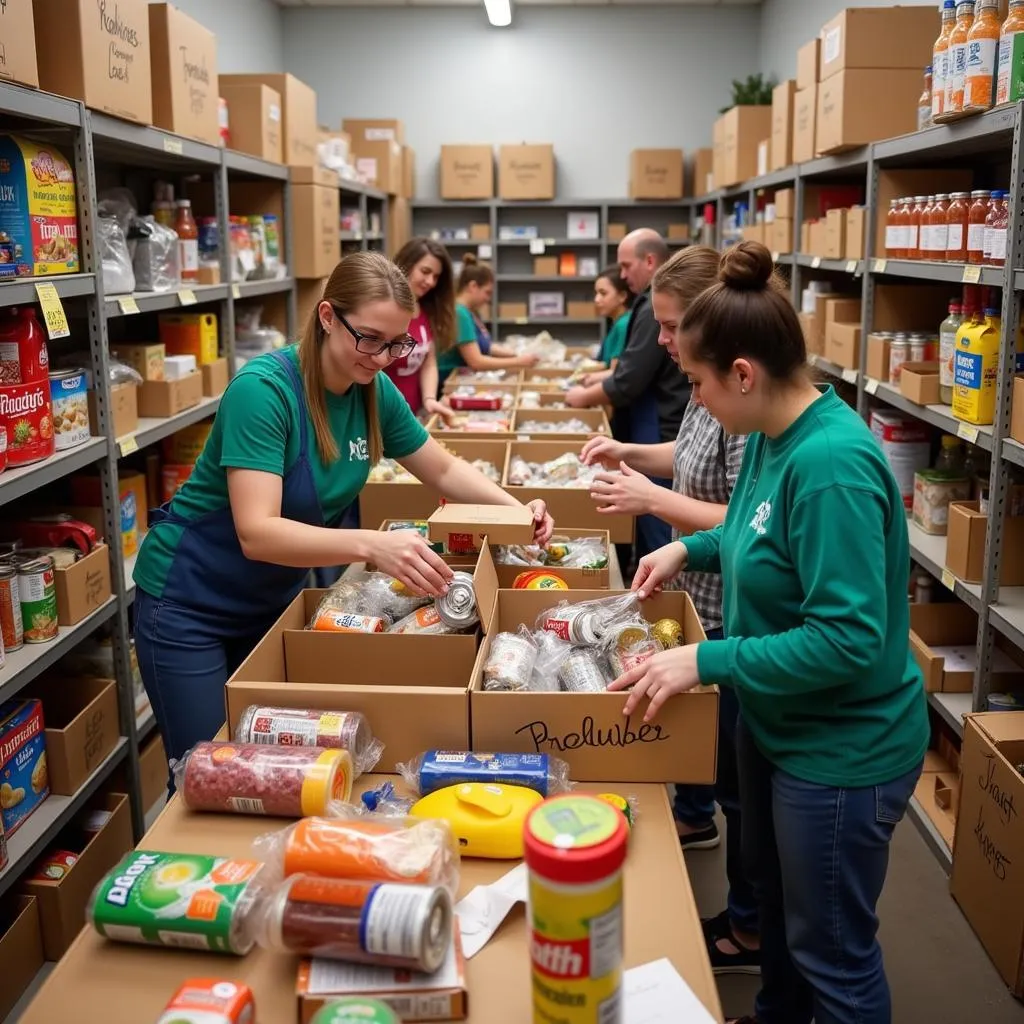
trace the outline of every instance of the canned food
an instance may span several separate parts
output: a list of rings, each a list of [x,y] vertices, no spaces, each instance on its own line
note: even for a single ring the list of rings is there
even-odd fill
[[[893,340],[890,345],[889,378],[889,384],[896,387],[900,387],[902,368],[905,362],[910,361],[911,351],[910,341],[903,336],[898,340]]]
[[[910,361],[917,362],[926,361],[928,357],[929,345],[929,339],[927,335],[920,333],[914,333],[909,336],[910,350]]]
[[[16,566],[12,563],[0,564],[0,632],[5,652],[11,652],[23,647],[24,631]]]
[[[659,641],[651,639],[644,639],[633,643],[629,647],[612,646],[608,652],[609,662],[616,679],[645,661],[663,649]]]
[[[330,1002],[323,1005],[312,1018],[309,1024],[401,1024],[400,1019],[388,1005],[376,999],[353,997]]]
[[[17,580],[23,624],[23,638],[26,643],[46,643],[58,636],[58,620],[53,561],[50,556],[44,556],[19,565],[17,571]]]
[[[196,978],[184,982],[167,1005],[157,1024],[252,1024],[255,1018],[255,1003],[253,994],[247,985],[224,980]]]
[[[90,439],[91,433],[87,398],[88,388],[86,372],[83,368],[50,371],[49,380],[53,422],[55,451],[61,451],[75,447]]]
[[[617,809],[625,818],[631,828],[633,824],[633,811],[627,799],[618,794],[610,793],[597,794],[597,799],[604,801]]]
[[[582,605],[566,605],[550,610],[544,618],[542,628],[569,642],[584,644],[594,644],[599,641],[601,634],[600,622],[597,612]]]
[[[483,685],[485,690],[523,691],[528,690],[537,656],[537,648],[528,637],[506,632],[500,633],[493,639],[488,658],[483,670]]]
[[[596,650],[590,647],[578,646],[573,648],[560,664],[558,671],[558,677],[563,689],[569,692],[585,692],[590,693],[605,692],[608,682],[598,660]]]
[[[479,617],[476,605],[474,582],[472,574],[462,571],[455,571],[445,594],[435,599],[435,608],[441,620],[447,625],[456,629],[465,629],[476,623]]]
[[[551,572],[539,571],[527,571],[517,575],[513,584],[513,589],[542,590],[566,590],[570,589],[567,583],[559,576]]]

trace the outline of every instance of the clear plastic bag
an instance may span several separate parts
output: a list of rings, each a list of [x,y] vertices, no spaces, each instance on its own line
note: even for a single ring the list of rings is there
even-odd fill
[[[564,641],[554,633],[544,630],[538,630],[532,635],[537,649],[537,655],[534,665],[529,687],[531,692],[557,692],[561,690],[559,679],[559,671],[563,662],[572,649],[572,645]]]
[[[102,269],[104,290],[107,295],[131,293],[135,288],[135,278],[125,232],[113,216],[104,216],[101,211],[95,222]]]
[[[385,631],[390,634],[443,635],[454,635],[476,627],[458,627],[450,625],[442,620],[436,608],[432,603],[423,606],[396,622]]]
[[[537,628],[553,632],[564,640],[578,644],[597,644],[612,626],[629,621],[644,622],[639,610],[640,606],[637,594],[631,593],[584,602],[561,601],[556,606],[541,613],[536,622]]]
[[[568,791],[571,787],[568,764],[562,760],[545,754],[489,753],[458,751],[431,750],[418,755],[409,762],[400,763],[395,767],[411,791],[422,797],[443,788],[469,782],[492,783],[520,786],[533,790],[545,797]]]
[[[500,633],[494,636],[483,671],[483,689],[491,691],[525,691],[529,689],[537,654],[537,648],[530,631],[521,626],[517,633]]]
[[[136,281],[135,290],[145,292],[164,292],[173,290],[179,286],[180,280],[178,234],[174,230],[158,222],[151,216],[144,216],[137,219],[133,227],[133,233],[137,233],[132,249],[132,263]]]
[[[360,805],[353,805],[357,813],[377,813],[388,816],[407,816],[415,801],[398,795],[392,782],[386,781],[374,789],[364,791],[360,797]],[[335,815],[335,804],[330,807],[330,813]]]
[[[402,583],[387,574],[364,571],[344,576],[322,596],[310,625],[315,629],[320,628],[317,624],[325,614],[338,612],[384,620],[385,629],[413,614],[419,609],[430,604],[432,598],[412,594]]]

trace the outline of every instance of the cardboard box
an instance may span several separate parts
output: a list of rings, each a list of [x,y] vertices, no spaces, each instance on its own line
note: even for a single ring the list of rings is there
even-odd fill
[[[607,226],[607,236],[609,241],[614,242],[618,242],[625,238],[628,231],[627,224],[615,222],[610,222]]]
[[[470,239],[474,241],[479,241],[486,242],[490,240],[491,234],[490,223],[481,223],[470,225]]]
[[[818,85],[815,155],[835,153],[916,130],[916,99],[920,94],[922,76],[919,66],[912,70],[889,70],[855,69],[837,72]]]
[[[230,379],[227,357],[220,357],[214,361],[204,364],[200,368],[202,379],[202,389],[204,397],[214,397],[221,394],[225,391]]]
[[[144,381],[161,381],[165,380],[164,365],[166,354],[166,347],[163,342],[147,342],[143,343],[114,343],[111,347],[111,354],[137,371]]]
[[[553,573],[564,580],[570,589],[607,590],[610,584],[609,568],[565,568],[555,564],[539,567],[505,564],[495,561],[495,568],[499,589],[512,589],[516,579],[521,573],[542,568]],[[597,538],[607,552],[611,543],[607,530],[590,530],[573,527],[569,528],[561,528],[556,525],[555,535],[551,543],[555,544],[564,541],[572,542],[588,538]]]
[[[772,129],[770,149],[769,170],[773,171],[783,169],[793,163],[794,106],[795,102],[796,84],[795,80],[787,80],[774,87],[772,95]]]
[[[846,243],[845,231],[846,227],[846,210],[840,209],[832,209],[825,216],[825,230],[824,257],[832,259],[845,259]]]
[[[498,307],[498,318],[501,320],[522,319],[526,319],[528,315],[528,307],[526,302],[520,302],[499,302]]]
[[[568,300],[566,308],[566,313],[569,318],[576,319],[596,319],[595,309],[592,301],[588,300]]]
[[[0,7],[0,80],[18,83],[36,88],[39,84],[32,0],[11,0]],[[4,1012],[2,992],[0,994],[0,1020]]]
[[[869,334],[867,340],[866,367],[865,371],[867,376],[879,381],[888,382],[889,378],[889,371],[891,339],[877,334]]]
[[[212,145],[220,145],[218,101],[217,40],[213,33],[169,3],[151,3],[149,7],[149,22],[152,77],[153,122],[156,126],[175,133],[195,138]]]
[[[919,405],[931,405],[939,403],[939,361],[926,361],[924,362],[907,362],[902,365],[900,373],[900,391],[905,397]]]
[[[826,323],[825,349],[824,353],[825,358],[846,369],[859,370],[859,363],[861,332],[861,323],[837,322]]]
[[[816,156],[817,86],[812,85],[796,92],[794,101],[793,128],[793,162],[798,163],[807,162]]]
[[[67,569],[56,569],[54,575],[58,609],[58,621],[61,626],[73,626],[105,604],[112,594],[110,568],[110,553],[107,545],[101,543],[90,553]],[[142,519],[146,518],[143,510]],[[144,510],[144,504],[140,508]]]
[[[845,250],[842,258],[849,260],[859,260],[865,258],[866,238],[866,207],[858,206],[847,209],[845,213]]]
[[[713,158],[714,152],[712,148],[701,148],[694,152],[692,195],[699,197],[705,195],[714,189],[713,168]]]
[[[402,189],[403,160],[401,143],[385,140],[385,141],[353,143],[356,167],[365,178],[377,188],[391,195],[399,195]]]
[[[535,256],[533,260],[533,272],[535,276],[558,276],[559,260],[557,256]]]
[[[983,578],[988,515],[980,512],[978,501],[950,503],[945,566],[955,576],[966,582],[981,583]],[[1004,523],[1000,577],[1001,586],[1024,586],[1024,516],[1007,516]]]
[[[1017,375],[1013,381],[1012,404],[1010,430],[1010,438],[1024,444],[1024,375]]]
[[[28,896],[8,895],[0,907],[0,961],[5,966],[0,975],[0,1020],[6,1020],[13,1008],[29,987],[44,964],[44,959],[38,905],[34,897]]]
[[[771,135],[772,123],[772,106],[738,106],[731,109],[716,121],[716,126],[719,130],[720,146],[719,157],[713,171],[716,188],[727,187],[757,176],[757,148],[760,140]]]
[[[762,223],[757,223],[744,226],[741,230],[743,240],[748,241],[754,241],[765,245],[765,225]]]
[[[802,251],[808,254],[825,258],[826,254],[826,222],[822,219],[812,221],[807,224],[808,233],[806,246],[802,246]]]
[[[488,199],[494,197],[494,157],[492,145],[442,145],[440,159],[440,195],[442,199]],[[485,239],[490,237],[489,225]]]
[[[931,64],[935,39],[937,32],[935,10],[926,5],[920,6],[895,5],[875,8],[849,8],[841,11],[823,26],[821,33],[819,80],[823,82],[847,69],[904,69],[917,71],[920,86],[920,69]]]
[[[138,429],[138,401],[139,387],[133,383],[111,384],[109,407],[111,417],[113,421],[114,435],[116,439],[132,433]],[[93,424],[98,423],[98,415],[95,410],[94,392],[90,391],[90,419]]]
[[[680,241],[690,241],[690,225],[687,223],[668,223],[666,238],[669,240]]]
[[[150,418],[166,418],[199,404],[203,396],[203,376],[198,370],[181,379],[172,381],[146,381],[139,390],[138,403],[140,416]]]
[[[147,125],[153,122],[152,83],[148,0],[118,0],[115,12],[112,6],[99,9],[93,0],[33,0],[36,50],[46,56],[39,64],[39,83],[43,90],[83,101],[88,107],[117,117]]]
[[[412,221],[411,200],[400,197],[391,197],[388,203],[387,226],[387,250],[391,259],[412,238]]]
[[[795,216],[795,190],[791,188],[777,189],[774,194],[774,200],[776,220],[783,219],[793,219]]]
[[[773,252],[788,253],[793,251],[793,219],[777,217],[772,223],[766,226],[766,244]]]
[[[800,323],[806,351],[808,355],[824,355],[824,342],[823,327],[818,322],[814,314],[801,312],[797,314]]]
[[[587,433],[558,432],[557,436],[561,440],[586,440],[596,435],[610,436],[610,429],[604,408],[592,409],[520,409],[515,412],[511,431],[516,434],[519,440],[526,440],[531,436],[530,432],[524,425],[530,423],[563,423],[570,420],[579,419],[588,426]],[[531,435],[536,439],[552,438],[552,432],[540,431]]]
[[[318,139],[317,94],[312,88],[291,74],[232,74],[220,76],[220,84],[228,86],[262,84],[277,92],[281,99],[282,162],[290,166],[314,167],[318,165],[317,143]],[[301,238],[301,233],[297,232],[295,238]]]
[[[342,130],[348,133],[354,146],[366,142],[395,141],[401,144],[405,142],[403,122],[397,119],[353,119],[347,118],[342,121]]]
[[[415,152],[410,146],[402,145],[401,176],[401,189],[400,194],[402,198],[409,199],[414,198],[416,191]]]
[[[527,545],[532,543],[534,534],[532,514],[527,508],[510,506],[467,504],[443,504],[427,517],[429,540],[444,544],[449,551],[482,551],[485,545]]]
[[[322,278],[330,276],[340,259],[339,229],[340,221],[340,194],[336,182],[332,185],[316,183],[297,183],[293,174],[292,198],[294,274],[301,278]]]
[[[141,799],[144,811],[148,812],[162,797],[166,797],[168,782],[168,761],[162,739],[158,733],[140,748],[139,763]]]
[[[630,154],[629,197],[633,199],[680,199],[684,196],[683,185],[683,169],[684,155],[682,149],[634,149]]]
[[[282,104],[280,94],[275,90],[261,83],[243,84],[233,84],[224,76],[220,76],[219,94],[228,103],[229,131],[229,144],[232,149],[275,163],[283,163]]]
[[[718,696],[716,687],[703,688],[675,697],[661,709],[657,721],[644,725],[641,712],[624,719],[621,693],[524,693],[483,691],[482,674],[490,651],[490,633],[481,645],[471,687],[472,741],[474,749],[545,753],[568,760],[573,780],[638,782],[662,780],[670,776],[683,782],[706,783],[714,780],[716,771]],[[496,593],[490,628],[496,632],[516,631],[520,625],[533,626],[539,615],[566,599],[566,592],[501,590]],[[699,642],[705,636],[688,594],[679,591],[660,594],[643,603],[643,615],[650,621],[668,617],[681,623],[685,643]],[[571,602],[608,598],[608,591],[570,591]]]
[[[555,162],[552,144],[529,144],[509,145],[499,146],[499,198],[507,200],[549,200],[555,198]]]
[[[796,89],[801,90],[811,88],[819,81],[820,38],[816,37],[797,49],[797,66]]]
[[[1024,864],[1024,830],[1019,811],[1024,804],[1024,779],[1015,768],[1024,760],[1024,713],[996,713],[973,714],[966,717],[961,754],[962,785],[950,884],[951,891],[1003,979],[1017,997],[1024,995],[1024,887],[1020,873]]]

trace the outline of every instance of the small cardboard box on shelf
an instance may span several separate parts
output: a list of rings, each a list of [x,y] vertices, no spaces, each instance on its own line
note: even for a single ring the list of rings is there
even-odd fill
[[[499,147],[499,197],[508,200],[549,200],[555,198],[555,165],[554,148],[552,144],[504,144]]]
[[[5,56],[0,71],[0,80],[18,83],[36,88],[39,86],[35,31],[33,17],[32,0],[17,0],[7,4],[0,11],[0,51]],[[3,1014],[2,997],[0,995],[0,1014]]]
[[[816,37],[800,47],[797,52],[797,66],[796,89],[801,90],[813,87],[819,79],[820,38]]]
[[[229,148],[275,163],[283,163],[282,109],[281,95],[277,91],[262,83],[242,84],[233,84],[224,76],[220,76],[219,93],[228,105]]]
[[[756,176],[758,143],[765,137],[770,137],[772,128],[772,106],[735,106],[716,121],[716,129],[719,133],[720,142],[719,157],[713,173],[716,188],[734,185]]]
[[[938,404],[940,400],[939,385],[939,361],[925,361],[923,362],[905,362],[900,369],[900,391],[905,397],[920,406]]]
[[[866,365],[865,371],[867,376],[878,381],[887,382],[889,378],[890,350],[891,339],[873,333],[868,335],[867,342]]]
[[[846,250],[846,210],[839,208],[829,210],[825,216],[825,228],[824,257],[831,259],[844,259]]]
[[[146,381],[161,381],[165,380],[164,365],[167,352],[163,342],[116,342],[111,345],[111,355],[132,368]]]
[[[705,195],[715,188],[713,176],[713,148],[702,148],[694,151],[693,164],[693,180],[690,194],[697,197]]]
[[[815,133],[815,155],[831,154],[916,130],[916,100],[921,90],[922,75],[918,66],[913,70],[850,69],[838,72],[819,84]]]
[[[0,1019],[8,1019],[10,1012],[26,991],[45,963],[37,900],[31,896],[8,894],[0,905],[0,961],[5,966],[0,975]]]
[[[797,90],[794,101],[793,162],[798,163],[809,161],[815,157],[817,106],[817,85],[812,85]]]
[[[110,552],[106,544],[100,543],[87,555],[66,569],[56,569],[54,574],[60,626],[73,626],[96,610],[108,600],[112,593],[110,571]]]
[[[367,141],[357,141],[353,139],[354,161],[359,172],[376,188],[390,195],[400,195],[402,190],[403,176],[403,156],[401,144],[393,140]]]
[[[819,81],[824,82],[845,70],[862,69],[874,72],[890,69],[913,70],[917,75],[920,90],[922,68],[931,64],[937,27],[935,12],[929,5],[892,5],[878,8],[850,8],[843,10],[824,25],[821,31]]]
[[[856,206],[845,210],[845,251],[842,257],[848,260],[859,260],[865,258],[865,230],[866,208],[862,206]]]
[[[171,381],[146,381],[139,390],[138,405],[140,415],[149,418],[165,418],[173,416],[198,404],[203,399],[203,375],[197,370],[180,379]]]
[[[442,199],[489,199],[494,197],[494,153],[491,144],[475,145],[442,145],[440,157],[440,195]],[[490,229],[488,224],[484,240],[490,237]]]
[[[318,165],[317,143],[319,134],[317,114],[317,94],[312,88],[291,74],[232,74],[219,76],[222,86],[262,84],[277,92],[281,99],[282,162],[290,166],[314,167]],[[301,233],[297,232],[295,237],[300,239]]]
[[[528,315],[528,306],[526,302],[514,301],[516,302],[498,302],[498,315],[499,319],[507,320],[516,319],[526,319]]]
[[[860,322],[826,321],[824,358],[846,369],[858,371],[861,336],[861,327]]]
[[[945,567],[962,581],[973,583],[982,583],[984,569],[986,536],[988,516],[980,511],[978,501],[951,502],[949,506]],[[1004,522],[1003,542],[999,583],[1004,586],[1024,586],[1024,516],[1007,516]]]
[[[354,148],[363,142],[395,141],[401,144],[405,142],[403,121],[397,119],[379,118],[362,119],[346,118],[342,121],[342,130],[349,134]]]
[[[333,271],[339,260],[340,195],[335,174],[320,168],[292,167],[290,173],[292,184],[292,216],[294,273],[297,277],[318,279],[328,277]]]
[[[796,84],[795,80],[785,80],[775,87],[772,94],[772,128],[769,165],[769,170],[773,171],[783,169],[793,163],[794,106],[795,102]]]
[[[793,252],[793,219],[777,217],[766,229],[766,244],[773,252],[788,253]]]
[[[533,272],[535,276],[558,276],[559,261],[557,256],[535,256],[533,260]]]
[[[226,390],[229,380],[228,362],[226,357],[220,357],[212,362],[203,364],[200,368],[202,376],[203,396],[208,397],[214,397],[220,395]]]
[[[416,183],[415,152],[412,147],[403,144],[402,148],[401,177],[401,198],[412,199],[416,193]]]
[[[684,155],[682,149],[633,149],[630,159],[629,197],[633,199],[681,199],[683,195],[683,171]]]

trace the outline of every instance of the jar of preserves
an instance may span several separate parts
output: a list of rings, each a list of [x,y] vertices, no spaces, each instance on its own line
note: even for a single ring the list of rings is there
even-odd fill
[[[900,223],[900,199],[891,199],[889,205],[889,209],[886,216],[885,241],[885,251],[888,258],[898,259],[903,257],[903,248],[901,244],[902,230]]]
[[[967,232],[970,207],[970,192],[955,192],[950,194],[950,203],[947,210],[947,233],[946,262],[966,262],[967,256]]]
[[[896,333],[890,344],[889,384],[897,388],[900,387],[902,367],[906,362],[910,361],[910,353],[911,345],[908,336],[904,333]]]
[[[986,220],[989,212],[991,195],[990,190],[975,190],[970,193],[970,205],[968,219],[966,250],[966,260],[967,264],[980,265],[984,263],[984,248]]]
[[[949,203],[949,194],[937,194],[934,200],[930,217],[931,225],[931,260],[942,261],[946,260],[947,237],[947,215]]]
[[[1000,35],[999,0],[977,0],[974,21],[967,38],[967,57],[963,109],[965,113],[980,113],[992,107],[995,87],[996,61]]]
[[[966,81],[968,36],[974,23],[974,0],[961,0],[956,6],[956,20],[950,35],[949,52],[949,66],[945,86],[944,119],[954,118],[963,112]]]
[[[988,261],[989,265],[1000,267],[1005,266],[1007,256],[1008,238],[1009,203],[1009,193],[1001,190],[998,194],[998,201],[993,200],[989,218],[986,225],[988,254]],[[997,193],[993,192],[993,198]]]
[[[912,241],[911,234],[913,197],[904,197],[901,201],[899,212],[901,229],[901,250],[903,259],[912,259],[911,250],[916,248],[916,238]]]
[[[174,229],[178,236],[180,278],[182,282],[199,282],[198,228],[192,214],[190,199],[179,199],[176,204],[177,212]]]
[[[948,73],[950,35],[955,24],[956,12],[956,0],[943,0],[940,33],[933,47],[932,108],[932,117],[933,121],[944,112],[945,86]]]
[[[1015,80],[1014,72],[1024,61],[1024,0],[1010,0],[1008,14],[1001,28],[999,41],[998,64],[995,98],[996,105],[1017,101],[1022,96],[1018,75]]]
[[[928,335],[921,333],[911,333],[908,339],[910,347],[909,350],[909,361],[914,362],[922,362],[927,361],[930,347],[930,341]]]

